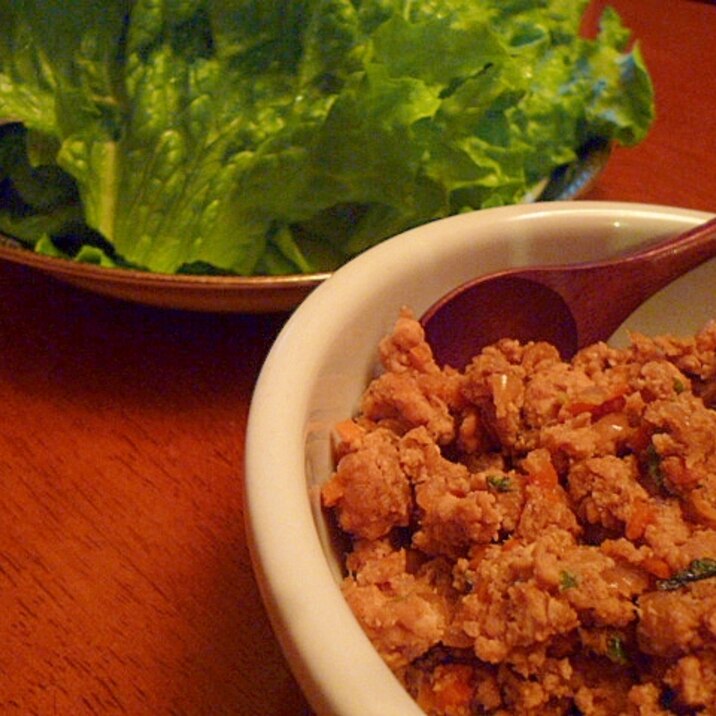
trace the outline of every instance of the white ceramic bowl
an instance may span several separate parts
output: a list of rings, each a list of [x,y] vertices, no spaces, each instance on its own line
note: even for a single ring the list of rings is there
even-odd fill
[[[319,506],[319,486],[329,477],[332,467],[329,435],[332,424],[355,413],[358,400],[376,366],[376,343],[390,330],[402,305],[410,305],[419,316],[436,298],[468,278],[512,266],[589,260],[608,256],[630,246],[689,228],[709,218],[709,214],[667,207],[636,204],[576,201],[572,202],[505,207],[460,215],[428,224],[382,243],[345,265],[306,299],[290,318],[270,352],[257,383],[250,413],[246,451],[247,526],[256,573],[274,629],[288,660],[311,705],[319,716],[417,716],[422,713],[383,663],[353,617],[339,590],[340,567],[331,546],[331,535]],[[674,283],[631,316],[625,324],[649,333],[669,332],[679,334],[692,333],[716,313],[716,262],[712,261]]]

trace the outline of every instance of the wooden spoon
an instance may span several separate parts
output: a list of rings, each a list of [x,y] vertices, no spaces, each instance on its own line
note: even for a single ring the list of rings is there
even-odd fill
[[[608,339],[630,314],[651,296],[680,276],[716,255],[716,217],[680,235],[629,254],[603,261],[578,264],[522,268],[502,271],[468,281],[442,297],[422,316],[421,321],[438,363],[462,369],[480,349],[502,338],[515,338],[521,341],[544,340],[554,344],[566,360],[579,349],[594,342]]]

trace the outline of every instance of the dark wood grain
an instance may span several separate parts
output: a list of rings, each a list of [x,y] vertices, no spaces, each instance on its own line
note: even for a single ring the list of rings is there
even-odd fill
[[[300,714],[305,704],[283,661],[264,614],[252,575],[244,535],[241,489],[244,434],[249,398],[259,367],[284,317],[212,316],[157,310],[95,297],[19,267],[3,266],[0,275],[0,525],[0,712],[39,713]]]
[[[86,294],[28,269],[0,263],[0,683],[0,714],[224,714],[294,716],[307,713],[307,706],[286,665],[270,629],[251,570],[244,534],[242,492],[244,434],[252,389],[264,357],[286,316],[227,316],[154,309]],[[716,6],[687,0],[612,0],[638,39],[655,81],[659,116],[651,135],[639,148],[619,149],[588,198],[652,202],[716,211],[716,73],[712,72]]]
[[[716,163],[713,159],[716,148],[716,76],[714,71],[713,48],[716,41],[716,4],[686,0],[671,0],[665,3],[654,0],[599,0],[591,5],[595,11],[606,5],[616,8],[625,24],[631,28],[649,69],[654,83],[657,107],[656,121],[647,139],[635,148],[618,148],[601,180],[587,198],[647,202],[716,212]]]

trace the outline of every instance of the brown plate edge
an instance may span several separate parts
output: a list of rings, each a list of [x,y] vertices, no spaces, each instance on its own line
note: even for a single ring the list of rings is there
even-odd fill
[[[243,277],[157,274],[132,269],[112,268],[38,254],[24,247],[15,240],[0,234],[0,259],[37,269],[61,281],[101,295],[159,307],[208,312],[266,313],[291,311],[302,302],[309,293],[332,274],[326,272],[301,275]],[[611,145],[606,142],[595,142],[586,146],[575,163],[557,169],[536,201],[574,200],[589,190],[605,167],[611,153]]]

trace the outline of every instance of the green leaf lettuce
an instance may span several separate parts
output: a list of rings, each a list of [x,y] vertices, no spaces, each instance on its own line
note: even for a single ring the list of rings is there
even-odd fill
[[[101,4],[83,0],[26,0],[0,9],[0,116],[16,122],[0,139],[0,178],[18,200],[0,207],[0,228],[45,251],[83,222],[78,260],[113,262],[165,273],[203,270],[243,274],[306,272],[329,269],[398,231],[456,212],[516,202],[557,167],[574,160],[580,148],[595,138],[631,145],[642,140],[653,121],[653,88],[638,47],[629,48],[629,35],[613,10],[605,12],[597,38],[583,38],[579,31],[586,0],[281,0],[110,0]],[[39,179],[47,191],[32,191]]]

